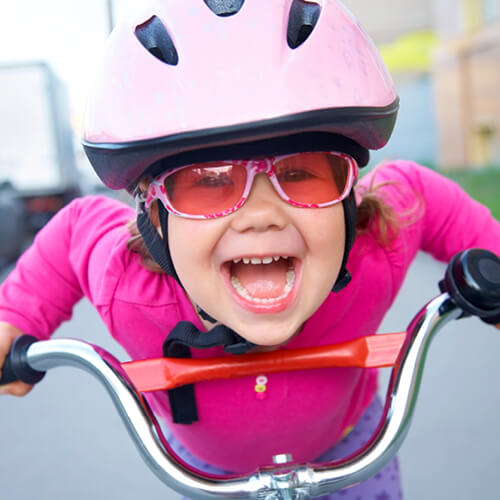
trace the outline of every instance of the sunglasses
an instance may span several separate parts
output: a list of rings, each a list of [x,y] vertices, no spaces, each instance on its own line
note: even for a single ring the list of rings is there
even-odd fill
[[[340,202],[347,197],[358,177],[358,165],[353,158],[342,153],[332,152],[309,152],[254,160],[243,160],[200,163],[173,169],[155,178],[149,186],[145,198],[146,209],[156,200],[160,200],[169,212],[179,216],[196,219],[209,219],[224,216],[232,213],[242,206],[249,195],[256,175],[265,172],[280,198],[296,207],[313,208],[328,207]]]

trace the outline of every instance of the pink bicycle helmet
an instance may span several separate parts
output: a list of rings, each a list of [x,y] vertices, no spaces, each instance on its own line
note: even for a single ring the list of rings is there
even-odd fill
[[[158,174],[158,161],[162,160],[162,170],[194,161],[220,159],[230,151],[232,157],[285,149],[309,149],[335,145],[356,157],[361,167],[368,162],[367,149],[379,149],[386,144],[394,128],[399,102],[392,81],[373,43],[348,10],[338,0],[274,0],[267,2],[252,0],[153,0],[116,27],[108,41],[98,79],[88,102],[83,142],[87,155],[100,178],[109,188],[134,190],[140,178],[146,173]]]

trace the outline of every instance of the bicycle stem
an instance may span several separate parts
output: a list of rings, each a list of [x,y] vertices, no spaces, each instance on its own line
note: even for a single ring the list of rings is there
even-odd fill
[[[418,394],[427,349],[435,333],[448,322],[459,317],[463,313],[454,304],[446,292],[427,303],[408,326],[407,337],[392,371],[383,415],[378,427],[370,441],[357,452],[341,460],[320,464],[297,464],[289,463],[265,467],[249,476],[212,475],[200,472],[183,462],[169,446],[156,419],[142,396],[136,390],[117,359],[105,350],[82,341],[59,339],[37,342],[29,347],[26,354],[27,363],[35,370],[43,371],[60,366],[75,366],[90,372],[99,379],[110,395],[132,439],[146,463],[162,482],[177,492],[194,499],[208,499],[225,498],[230,499],[305,500],[337,491],[366,480],[382,468],[393,458],[407,434]]]

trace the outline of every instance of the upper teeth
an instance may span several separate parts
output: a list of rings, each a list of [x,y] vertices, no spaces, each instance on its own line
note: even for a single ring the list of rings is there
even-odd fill
[[[266,257],[262,259],[254,257],[252,258],[243,258],[233,259],[233,262],[236,264],[242,261],[243,261],[244,264],[269,264],[282,258],[286,260],[289,257],[285,256],[273,256],[271,257]]]

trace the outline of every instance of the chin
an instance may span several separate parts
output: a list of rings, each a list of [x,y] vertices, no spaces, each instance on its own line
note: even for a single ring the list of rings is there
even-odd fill
[[[301,331],[301,325],[290,327],[285,327],[282,329],[277,328],[276,325],[268,324],[256,328],[248,329],[243,328],[239,330],[235,329],[239,335],[258,346],[269,347],[279,347],[285,345]],[[270,334],[262,332],[273,332]]]

